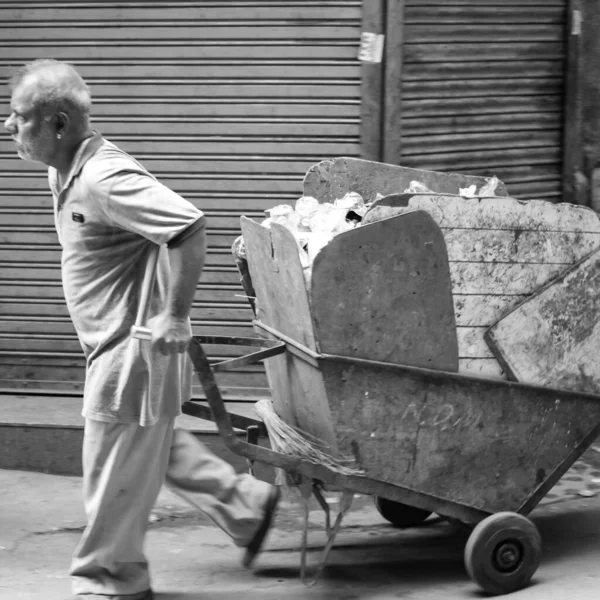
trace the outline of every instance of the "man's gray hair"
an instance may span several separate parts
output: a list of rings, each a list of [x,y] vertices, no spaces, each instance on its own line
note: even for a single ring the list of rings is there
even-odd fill
[[[91,94],[88,86],[72,65],[52,59],[40,59],[27,64],[20,69],[10,80],[9,86],[12,91],[31,78],[35,84],[34,87],[33,102],[35,109],[40,111],[44,116],[49,117],[61,112],[68,114],[75,126],[84,129],[89,127],[89,118],[91,107]]]

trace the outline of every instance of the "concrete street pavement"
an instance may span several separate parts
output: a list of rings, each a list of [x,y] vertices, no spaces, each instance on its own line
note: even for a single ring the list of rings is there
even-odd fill
[[[240,566],[241,553],[212,523],[190,511],[186,505],[165,489],[158,500],[147,544],[147,553],[152,565],[153,584],[159,600],[227,600],[243,596],[244,600],[396,600],[459,600],[485,597],[467,577],[462,560],[465,539],[451,525],[434,519],[419,528],[399,531],[382,521],[368,498],[359,498],[338,538],[323,579],[315,587],[304,587],[299,578],[300,506],[287,500],[281,508],[276,525],[252,572]],[[0,471],[0,600],[66,600],[71,597],[66,569],[85,522],[80,497],[80,478],[17,471]],[[579,461],[532,516],[542,535],[544,546],[543,560],[532,586],[508,597],[515,600],[599,600],[600,594],[600,450],[598,446]],[[324,515],[315,507],[311,514],[311,547],[318,548],[325,540],[321,527]],[[314,565],[319,554],[312,550],[310,558]]]

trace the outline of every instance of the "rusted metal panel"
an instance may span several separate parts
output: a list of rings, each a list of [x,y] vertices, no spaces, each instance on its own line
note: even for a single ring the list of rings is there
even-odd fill
[[[401,131],[402,139],[398,156],[386,157],[388,161],[408,166],[443,171],[473,172],[489,176],[495,175],[505,182],[512,196],[529,199],[536,198],[557,201],[562,200],[562,142],[564,109],[567,7],[568,1],[497,3],[493,6],[474,0],[447,3],[440,0],[406,0],[404,11],[404,35],[401,114],[396,123],[388,123],[388,129]],[[524,168],[529,169],[525,178],[520,170]]]
[[[343,198],[348,191],[359,193],[366,202],[372,202],[379,196],[402,193],[410,184],[412,180],[418,180],[438,191],[451,194],[457,194],[460,188],[475,185],[479,188],[486,183],[487,179],[477,176],[467,176],[457,173],[439,173],[362,160],[349,157],[341,157],[323,161],[313,166],[306,174],[304,181],[304,194],[318,199],[322,202],[332,202],[336,199]],[[506,194],[505,185],[500,181],[496,193],[501,196]]]
[[[363,15],[363,0],[325,0],[232,2],[176,2],[136,0],[119,4],[86,0],[74,3],[52,0],[32,3],[0,2],[0,79],[28,60],[49,56],[72,63],[85,76],[93,92],[93,126],[142,162],[159,179],[206,212],[208,219],[209,254],[191,317],[198,334],[248,331],[250,316],[230,250],[232,240],[240,233],[239,216],[264,217],[264,210],[283,203],[293,203],[302,192],[302,179],[307,170],[325,156],[361,155],[361,88],[363,67],[357,58]],[[83,363],[59,365],[55,351],[79,352],[58,282],[59,248],[53,229],[52,205],[44,167],[19,160],[9,139],[0,140],[0,320],[3,327],[0,358],[31,357],[31,367],[19,360],[1,372],[7,384],[29,382],[45,386],[61,385],[50,381],[53,371],[66,387],[83,378]],[[267,387],[266,377],[259,372],[223,374],[229,384]],[[9,114],[8,88],[0,87],[0,113]]]
[[[458,365],[458,350],[449,270],[443,234],[430,216],[420,210],[340,234],[318,254],[314,261],[311,282],[311,306],[320,352],[345,355],[456,372]]]
[[[488,512],[515,511],[526,505],[530,511],[540,498],[538,492],[555,482],[600,431],[600,401],[596,396],[489,381],[403,367],[385,366],[337,357],[326,358],[320,362],[341,454],[351,455],[370,478],[415,490]]]
[[[521,302],[590,253],[600,248],[600,220],[595,212],[586,207],[538,201],[523,202],[512,198],[478,198],[468,199],[458,196],[399,194],[378,200],[364,217],[365,223],[411,210],[423,210],[432,216],[443,232],[448,254],[450,278],[456,316],[460,373],[481,375],[495,379],[507,377],[503,361],[499,362],[483,339],[486,329],[512,310]]]
[[[494,324],[486,333],[486,341],[514,380],[522,382],[593,393],[600,393],[600,376],[598,356],[600,351],[600,253],[596,251],[572,268],[567,270]]]
[[[444,228],[503,229],[525,231],[546,231],[600,234],[600,221],[597,214],[588,208],[564,204],[555,205],[547,202],[539,201],[521,202],[513,198],[488,197],[484,198],[466,198],[459,196],[447,196],[422,194],[409,197],[407,203],[408,207],[425,210],[435,218],[439,225]]]

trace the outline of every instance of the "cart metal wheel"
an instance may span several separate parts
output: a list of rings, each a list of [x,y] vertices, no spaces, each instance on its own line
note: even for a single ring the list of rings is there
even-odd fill
[[[406,528],[420,525],[424,521],[431,515],[431,512],[377,496],[374,499],[376,508],[382,517],[395,526],[401,528]]]
[[[464,554],[465,565],[470,578],[488,593],[496,595],[511,593],[525,587],[538,568],[541,556],[541,537],[535,525],[527,518],[519,514],[510,512],[501,512],[486,518],[477,525],[469,537]]]

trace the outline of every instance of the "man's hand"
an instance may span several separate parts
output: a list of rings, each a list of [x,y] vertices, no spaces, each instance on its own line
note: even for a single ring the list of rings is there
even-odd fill
[[[164,355],[186,352],[192,337],[191,333],[191,329],[187,318],[182,319],[174,317],[168,313],[162,313],[149,320],[148,325],[152,333],[152,344]]]

